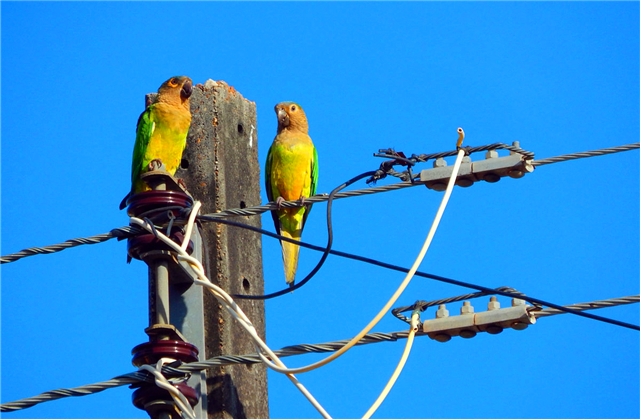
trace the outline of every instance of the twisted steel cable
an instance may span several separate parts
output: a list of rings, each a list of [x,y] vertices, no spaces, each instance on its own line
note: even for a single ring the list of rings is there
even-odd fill
[[[533,159],[535,155],[534,153],[523,149],[517,146],[513,145],[509,145],[502,143],[494,143],[489,145],[473,147],[464,147],[470,155],[471,154],[477,152],[493,150],[500,149],[505,149],[523,155],[529,159]],[[445,152],[428,154],[424,154],[415,156],[419,161],[424,162],[431,159],[435,159],[443,157],[453,156],[457,154],[457,150],[455,151]]]
[[[133,372],[115,377],[110,380],[68,389],[61,389],[44,392],[40,395],[11,402],[3,403],[0,407],[0,412],[10,412],[24,409],[45,402],[67,397],[78,396],[84,396],[100,392],[108,389],[130,384],[134,384],[142,382],[153,382],[148,373],[142,372]]]
[[[107,233],[89,237],[71,239],[61,243],[42,247],[34,247],[25,249],[18,252],[0,257],[0,264],[10,263],[26,257],[41,254],[49,254],[59,252],[66,249],[82,245],[102,243],[111,239],[116,238],[122,239],[131,237],[143,231],[139,227],[126,226],[124,227],[116,228]]]
[[[116,228],[107,233],[84,238],[79,238],[68,240],[62,243],[41,247],[35,247],[24,249],[18,252],[10,254],[0,257],[0,264],[13,262],[29,256],[54,253],[70,248],[86,244],[95,244],[107,241],[114,238],[123,239],[130,238],[144,231],[140,228],[132,226],[123,226],[125,227]],[[213,221],[233,216],[245,216],[258,215],[267,211],[277,209],[276,203],[268,203],[268,204],[240,209],[231,209],[211,214],[207,214],[201,217],[206,217],[203,221]],[[378,187],[337,193],[332,199],[336,199],[352,197],[396,190],[418,185],[410,183],[398,183]],[[319,194],[305,199],[305,203],[314,203],[328,201],[330,196],[327,194]],[[300,200],[294,201],[286,201],[281,204],[281,207],[288,208],[300,206]]]
[[[119,386],[153,381],[146,372],[134,372],[119,376],[107,381],[69,389],[53,390],[31,398],[5,403],[0,406],[0,412],[20,410],[43,402],[71,396],[82,396],[99,392]],[[107,233],[85,238],[76,238],[51,246],[29,248],[18,252],[0,257],[0,264],[9,263],[32,255],[54,253],[76,246],[101,243],[114,238],[122,239],[134,236],[142,231],[139,227],[126,226],[114,229]],[[565,306],[558,308],[548,308],[532,313],[537,317],[542,317],[640,302],[640,295],[604,300]],[[627,145],[554,157],[535,161],[531,163],[536,166],[627,151],[640,148],[640,142]],[[212,366],[242,363],[260,363],[258,355],[246,355],[244,356],[221,356],[199,363],[184,364],[178,371],[199,371]],[[329,352],[337,350],[349,341],[347,340],[315,345],[304,344],[287,347],[275,352],[280,356],[289,356],[312,352]],[[264,205],[242,209],[231,209],[208,215],[209,221],[226,217],[256,215],[277,208],[275,202]],[[400,189],[417,185],[421,183],[402,182],[395,184],[339,193],[335,195],[334,199],[358,196]],[[392,341],[407,337],[408,332],[397,332],[392,334],[376,333],[366,335],[357,345],[387,341]],[[458,300],[462,297],[470,298],[488,293],[483,291],[459,297],[437,300],[425,304],[435,305]],[[326,193],[305,199],[309,203],[323,202],[330,198]],[[454,152],[419,156],[427,159],[445,157]],[[526,155],[521,148],[496,143],[504,148]],[[299,207],[299,201],[282,202],[281,207]],[[473,148],[473,152],[500,148],[493,145]],[[500,290],[503,296],[510,291],[517,291],[504,287],[493,291]],[[176,373],[176,369],[165,367],[169,371]]]
[[[564,307],[579,311],[597,309],[636,303],[640,302],[640,295],[634,295],[625,297],[603,300],[564,306]],[[532,311],[532,313],[536,318],[545,317],[561,314],[566,314],[565,311],[553,308],[546,308],[540,311]]]
[[[267,211],[279,209],[274,201],[268,204],[240,209],[239,208],[226,210],[210,214],[206,214],[201,217],[207,217],[209,222],[217,219],[226,218],[232,216],[245,216],[258,215]],[[397,190],[419,185],[420,183],[402,182],[383,186],[336,193],[333,198],[333,200],[344,198],[366,195]],[[324,202],[329,200],[329,194],[323,193],[305,199],[305,203],[316,204],[314,203]],[[300,200],[286,201],[281,204],[281,208],[291,208],[300,206]]]
[[[10,263],[29,256],[54,253],[73,247],[85,244],[96,244],[115,238],[122,239],[131,237],[142,232],[136,227],[127,226],[114,229],[107,233],[85,238],[72,239],[61,243],[43,247],[34,247],[25,249],[18,252],[0,257],[0,264]],[[570,160],[597,156],[631,150],[640,148],[640,143],[633,143],[627,145],[591,151],[576,153],[532,161],[533,166],[537,166]],[[407,181],[383,186],[337,193],[333,199],[338,199],[365,195],[402,189],[423,184],[419,182],[411,182]],[[277,209],[276,203],[268,203],[268,204],[241,209],[230,209],[212,214],[207,214],[208,221],[234,216],[246,216],[257,215],[267,211]],[[503,148],[528,156],[534,154],[520,148],[500,143],[490,145],[470,148],[471,152]],[[306,198],[305,202],[312,204],[329,200],[328,194],[319,194],[312,197]],[[455,151],[416,156],[418,158],[431,159],[455,155]],[[287,208],[300,206],[300,201],[285,201],[280,206]]]
[[[36,396],[2,404],[0,408],[0,412],[9,412],[24,409],[45,402],[67,397],[83,396],[100,392],[111,388],[144,382],[154,383],[153,377],[145,372],[137,371],[132,373],[124,374],[105,381],[69,389],[60,389],[46,392]],[[232,355],[215,357],[202,362],[186,363],[176,368],[165,366],[161,369],[165,376],[182,376],[187,373],[197,372],[217,366],[237,364],[252,364],[262,362],[257,354],[239,356]],[[285,347],[275,352],[279,357],[283,357],[309,353],[331,352],[336,351],[349,342],[349,340],[336,341],[318,344],[302,344]],[[394,333],[372,333],[364,336],[356,345],[394,341],[408,336],[408,330]]]
[[[533,166],[540,166],[553,163],[562,162],[570,160],[592,157],[616,153],[640,148],[640,142],[638,143],[633,143],[626,145],[591,151],[582,152],[564,155],[538,160],[531,161]]]
[[[233,356],[217,356],[205,361],[184,364],[176,369],[186,372],[198,372],[216,366],[221,366],[235,364],[253,364],[262,362],[257,354],[249,354],[251,355]],[[283,357],[299,355],[309,353],[324,353],[337,351],[345,345],[350,342],[350,338],[344,340],[315,344],[301,344],[289,346],[273,352],[279,357]],[[408,331],[400,331],[389,333],[371,333],[364,336],[356,345],[357,346],[374,343],[387,342],[391,342],[408,337]]]
[[[41,403],[66,397],[81,396],[100,392],[110,388],[144,382],[154,382],[153,378],[147,373],[139,371],[121,375],[110,380],[74,388],[49,391],[36,396],[2,404],[0,408],[0,412],[8,412],[24,409]],[[205,361],[184,364],[176,368],[164,366],[162,370],[166,376],[178,376],[188,373],[198,372],[211,367],[234,364],[252,364],[261,362],[257,354],[239,356],[233,355],[215,357]],[[292,356],[307,353],[331,352],[338,350],[350,341],[349,339],[318,344],[302,344],[285,347],[274,352],[280,357]],[[635,303],[640,302],[640,295],[631,296],[563,306],[563,308],[582,311]],[[391,333],[371,333],[364,336],[356,345],[395,341],[407,338],[409,331],[400,331]],[[540,311],[531,311],[537,317],[543,317],[566,313],[566,311],[553,308],[548,308]],[[451,298],[431,301],[432,304],[451,302]],[[507,289],[518,292],[508,287],[502,287],[498,289]],[[468,294],[474,295],[479,293]]]

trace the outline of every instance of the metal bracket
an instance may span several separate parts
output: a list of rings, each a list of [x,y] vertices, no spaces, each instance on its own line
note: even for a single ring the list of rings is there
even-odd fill
[[[431,338],[440,342],[445,342],[456,336],[467,338],[472,338],[479,332],[486,332],[490,334],[499,334],[506,328],[512,328],[516,330],[523,330],[536,322],[535,316],[528,312],[529,305],[525,304],[523,300],[513,299],[511,307],[501,309],[497,299],[493,296],[488,307],[488,311],[475,313],[469,301],[465,301],[461,309],[461,315],[449,317],[449,313],[444,304],[440,305],[435,319],[423,321],[422,332],[427,334]]]
[[[145,329],[145,333],[149,336],[151,342],[165,339],[185,342],[189,343],[188,342],[179,330],[174,326],[170,324],[155,324],[150,326]]]
[[[531,160],[520,154],[513,152],[508,156],[502,157],[498,157],[498,153],[494,150],[490,150],[485,155],[485,160],[481,160],[472,162],[469,156],[464,157],[459,172],[456,182],[456,186],[467,187],[478,181],[485,181],[490,183],[494,183],[507,176],[514,178],[521,178],[527,173],[533,172],[534,168]],[[448,167],[446,162],[442,157],[435,160],[433,169],[425,169],[420,172],[420,181],[424,183],[430,189],[438,191],[444,191],[453,169],[453,167]]]
[[[166,190],[183,192],[188,194],[188,191],[179,183],[177,179],[164,169],[164,165],[162,165],[160,169],[153,170],[143,173],[139,176],[140,180],[144,181],[152,190]]]

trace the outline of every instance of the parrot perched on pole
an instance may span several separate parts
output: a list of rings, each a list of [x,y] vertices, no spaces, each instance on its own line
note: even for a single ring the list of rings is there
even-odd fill
[[[139,117],[137,125],[135,145],[133,150],[132,169],[132,184],[130,193],[124,198],[120,205],[120,209],[126,208],[128,196],[150,189],[139,177],[143,173],[148,171],[155,165],[159,166],[159,162],[163,163],[167,172],[174,175],[181,162],[182,154],[186,145],[186,139],[191,120],[191,116],[189,99],[192,93],[192,80],[185,76],[177,76],[171,78],[163,83],[158,90],[156,98]]]
[[[301,200],[301,207],[272,210],[272,215],[276,230],[280,235],[297,240],[301,239],[302,230],[311,209],[311,204],[304,204],[304,199],[316,194],[318,175],[318,165],[317,152],[308,133],[308,124],[306,116],[301,106],[293,102],[282,102],[275,106],[278,123],[277,134],[268,152],[265,171],[265,180],[266,190],[269,201],[275,201],[279,205],[284,201]],[[286,283],[293,287],[298,262],[299,246],[289,242],[281,241]]]

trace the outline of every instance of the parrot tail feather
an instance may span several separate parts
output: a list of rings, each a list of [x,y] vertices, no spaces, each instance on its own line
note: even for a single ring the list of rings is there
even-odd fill
[[[297,245],[289,242],[281,241],[283,257],[283,261],[286,283],[291,286],[294,284],[296,271],[297,270],[299,251],[300,247]],[[301,236],[299,234],[293,235],[285,231],[281,231],[280,234],[285,237],[300,241]]]

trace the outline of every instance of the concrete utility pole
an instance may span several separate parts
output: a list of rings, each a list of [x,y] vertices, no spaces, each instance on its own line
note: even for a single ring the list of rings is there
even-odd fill
[[[256,105],[224,82],[209,81],[202,85],[195,85],[190,99],[192,121],[181,166],[174,176],[183,179],[194,199],[202,202],[201,214],[213,213],[219,210],[259,205],[261,180],[257,149]],[[208,222],[201,231],[203,263],[208,278],[231,294],[262,294],[264,290],[262,267],[261,237],[247,230]],[[206,392],[208,419],[269,418],[266,367],[262,365],[237,365],[209,369],[206,375]],[[199,347],[202,360],[219,355],[244,354],[256,352],[248,336],[209,292],[202,292],[204,315],[204,347]],[[261,337],[265,338],[265,314],[263,301],[249,300],[237,300],[238,304],[252,321]],[[261,227],[260,217],[240,217],[242,222]],[[186,310],[190,310],[188,302]]]

